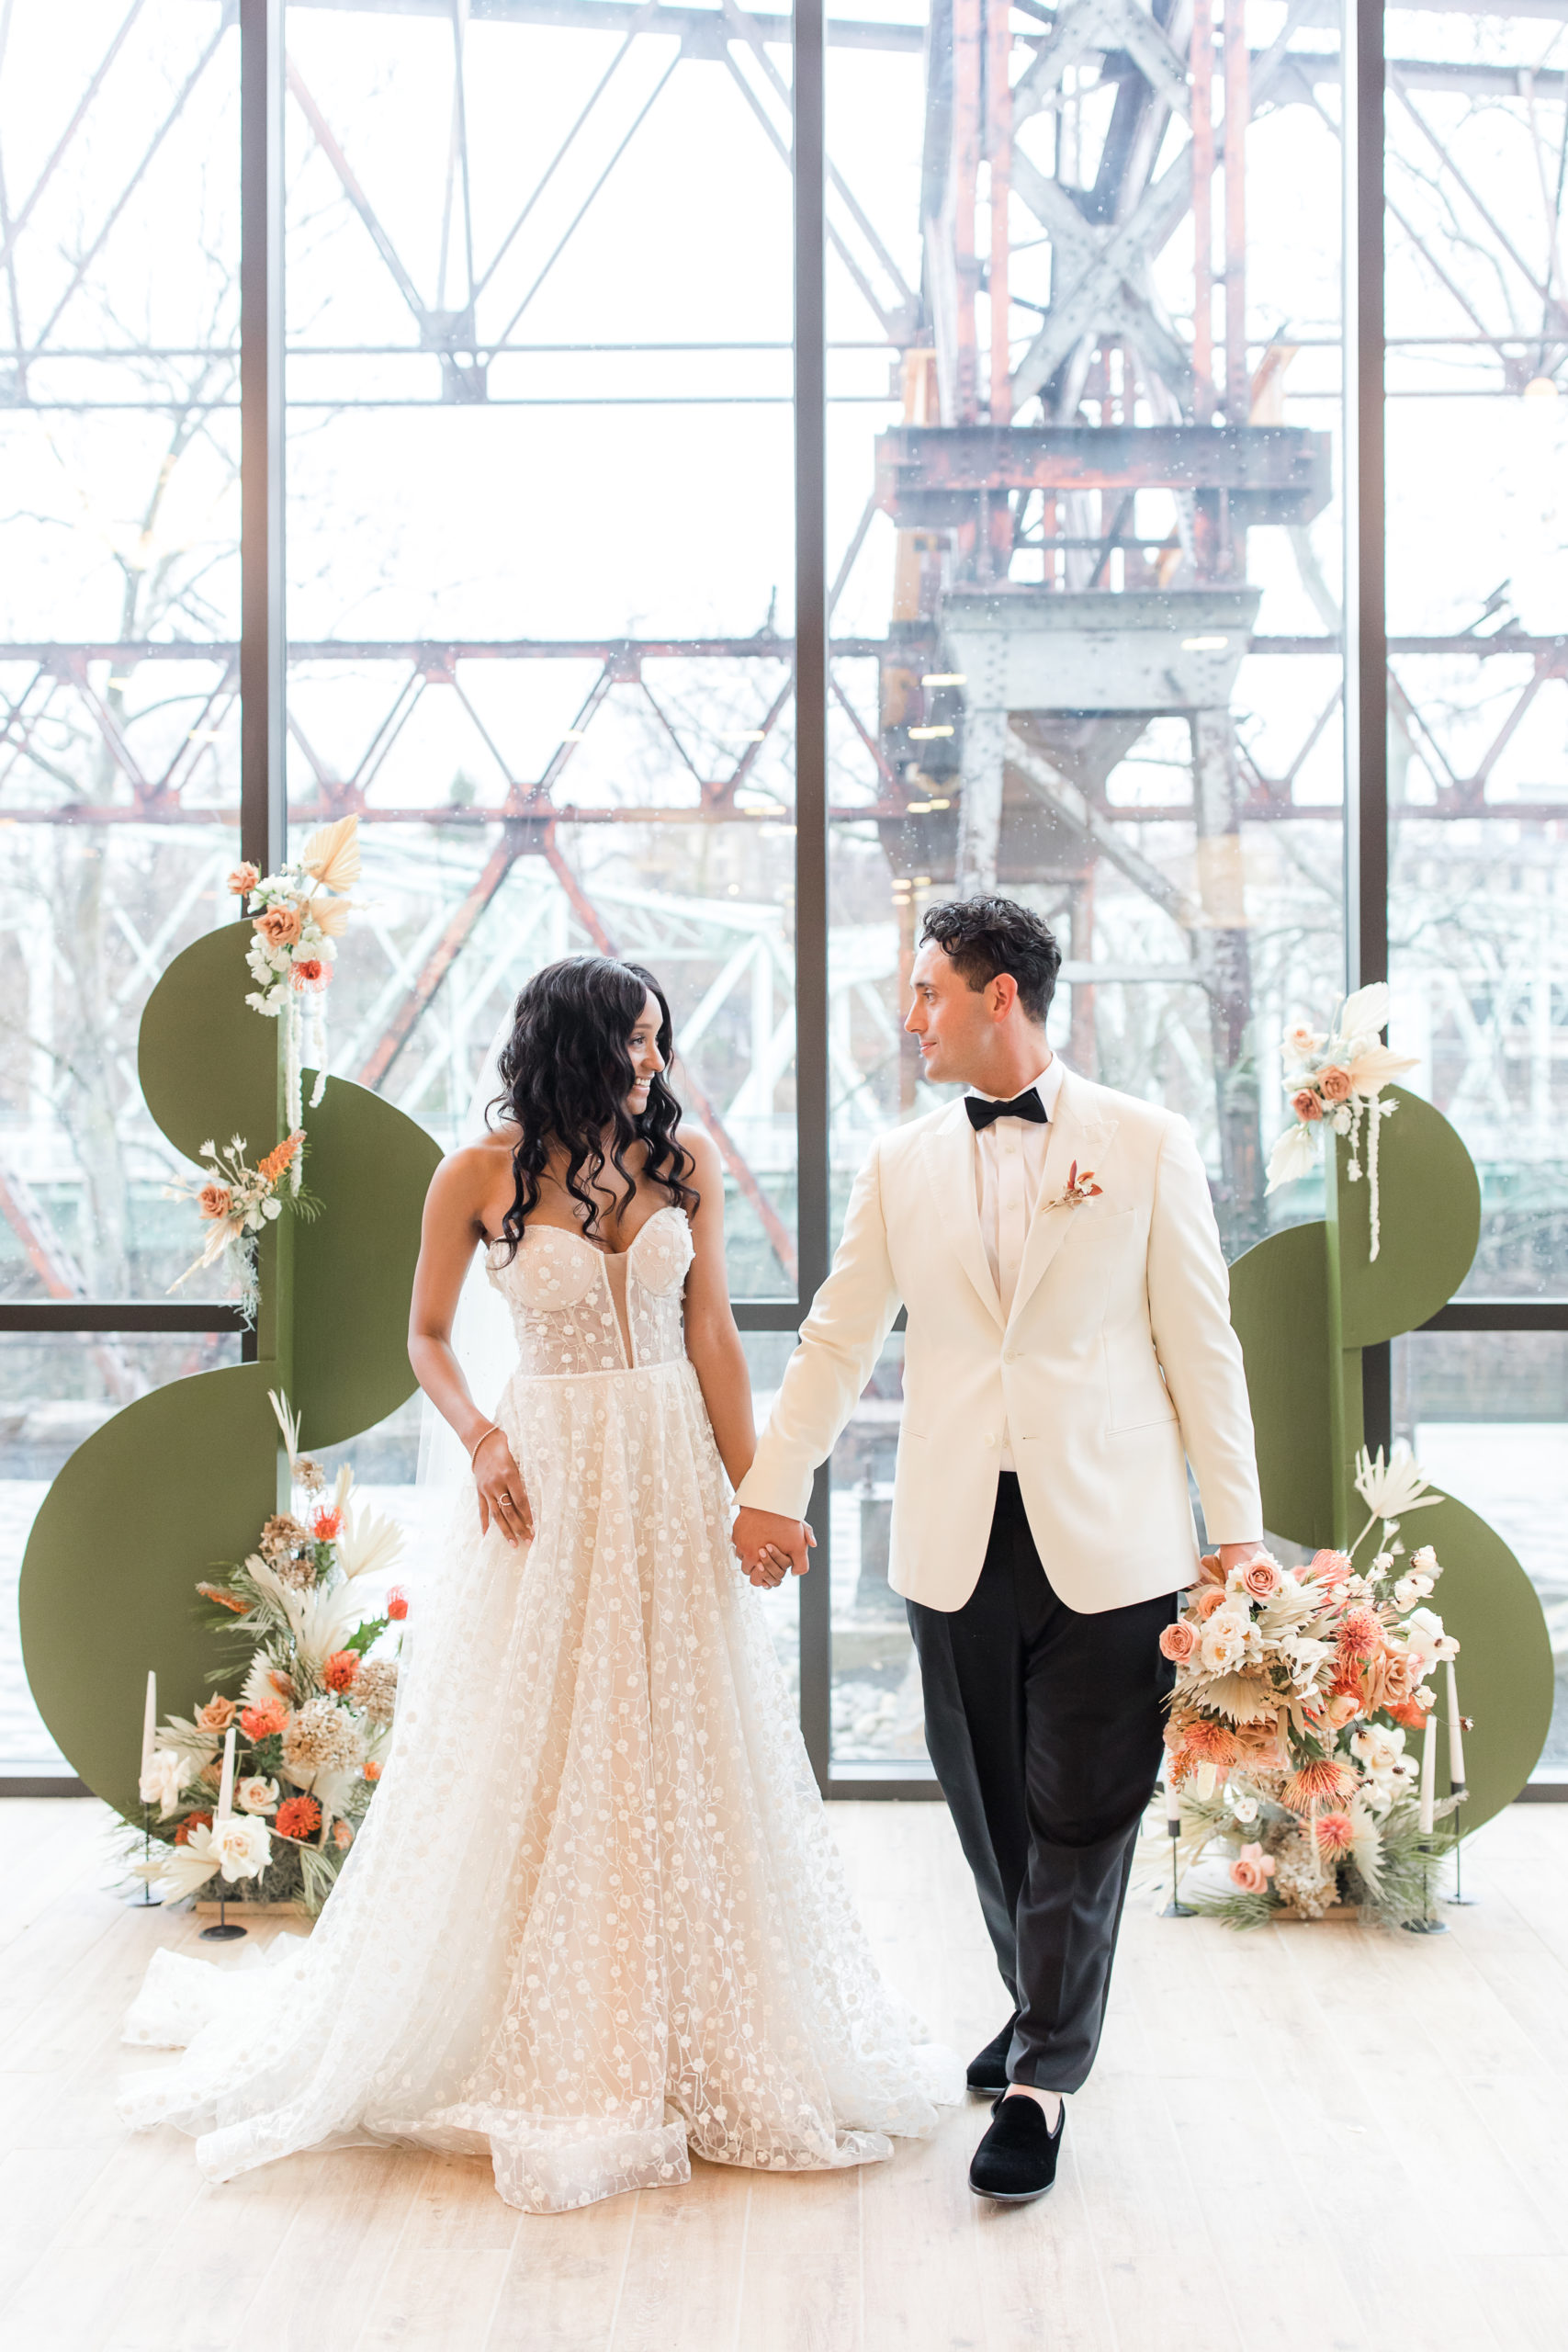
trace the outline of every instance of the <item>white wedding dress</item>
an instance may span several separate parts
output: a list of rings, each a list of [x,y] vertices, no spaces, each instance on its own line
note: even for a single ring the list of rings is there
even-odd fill
[[[469,1496],[435,1601],[416,1629],[385,1777],[311,1937],[278,1937],[266,1964],[224,1967],[160,1951],[126,2020],[127,2041],[185,2051],[176,2064],[127,2078],[120,2112],[135,2129],[171,2122],[196,2135],[202,2169],[219,2180],[296,2151],[373,2141],[490,2155],[502,2198],[538,2213],[687,2179],[689,2150],[711,2161],[787,2170],[844,2166],[891,2155],[890,2136],[925,2136],[962,2080],[881,1982],[852,1905],[767,1631],[762,1600],[739,1575],[728,1543],[729,1495],[683,1335],[682,1292],[693,1250],[685,1215],[659,1211],[615,1261],[564,1230],[535,1227],[509,1263],[493,1250],[488,1272],[511,1308],[521,1359],[496,1411],[525,1480],[537,1532],[525,1551],[480,1528]]]

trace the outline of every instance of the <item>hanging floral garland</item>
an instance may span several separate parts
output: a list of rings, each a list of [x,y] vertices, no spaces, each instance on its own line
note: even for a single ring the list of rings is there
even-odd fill
[[[1348,1143],[1347,1178],[1353,1184],[1363,1180],[1363,1154],[1370,1195],[1370,1261],[1379,1258],[1381,1238],[1377,1144],[1382,1122],[1394,1114],[1398,1103],[1380,1101],[1382,1088],[1398,1073],[1415,1067],[1414,1058],[1394,1054],[1379,1037],[1389,1018],[1390,996],[1386,983],[1378,982],[1349,995],[1327,1033],[1315,1033],[1303,1023],[1291,1026],[1283,1035],[1285,1091],[1295,1121],[1275,1143],[1267,1167],[1268,1192],[1312,1172],[1325,1121]]]

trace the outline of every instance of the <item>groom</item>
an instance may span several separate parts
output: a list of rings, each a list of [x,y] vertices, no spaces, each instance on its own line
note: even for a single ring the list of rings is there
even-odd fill
[[[1095,2056],[1137,1828],[1157,1775],[1168,1678],[1157,1638],[1198,1566],[1186,1464],[1195,1470],[1208,1535],[1227,1569],[1253,1557],[1263,1531],[1247,1396],[1203,1165],[1180,1117],[1066,1071],[1044,1035],[1061,955],[1050,929],[1021,905],[991,896],[931,908],[925,919],[908,1021],[931,1083],[965,1085],[965,1097],[878,1138],[855,1184],[832,1272],[815,1300],[739,1500],[735,1548],[754,1578],[770,1544],[805,1573],[808,1489],[860,1396],[901,1304],[908,1309],[903,1413],[893,1506],[890,1581],[905,1598],[923,1679],[927,1746],[972,1871],[1014,2015],[968,2070],[971,2090],[1000,2093],[969,2174],[976,2194],[1021,2203],[1053,2185],[1062,2131],[1062,2096],[1084,2084]]]

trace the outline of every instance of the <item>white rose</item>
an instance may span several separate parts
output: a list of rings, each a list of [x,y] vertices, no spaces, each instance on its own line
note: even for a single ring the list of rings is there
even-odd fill
[[[169,1814],[175,1809],[187,1774],[186,1759],[179,1751],[167,1748],[155,1748],[147,1770],[140,1776],[139,1790],[144,1803],[154,1807],[160,1815]]]
[[[234,1815],[212,1825],[208,1850],[218,1862],[223,1876],[230,1880],[261,1877],[271,1859],[270,1838],[264,1822],[249,1815]]]
[[[1224,1610],[1213,1612],[1204,1628],[1200,1640],[1200,1656],[1202,1666],[1209,1673],[1217,1674],[1230,1671],[1245,1652],[1245,1635]]]
[[[238,1782],[234,1792],[235,1803],[245,1812],[252,1815],[265,1815],[275,1810],[278,1801],[279,1791],[277,1781],[261,1776],[249,1776]]]
[[[1249,1797],[1235,1800],[1232,1807],[1233,1816],[1237,1823],[1245,1826],[1249,1825],[1257,1819],[1259,1807],[1256,1799]]]

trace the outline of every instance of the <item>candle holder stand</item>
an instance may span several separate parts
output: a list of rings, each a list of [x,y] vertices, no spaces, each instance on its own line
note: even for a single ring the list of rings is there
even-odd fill
[[[1450,1907],[1474,1907],[1477,1899],[1464,1895],[1462,1889],[1462,1834],[1459,1826],[1458,1817],[1468,1797],[1468,1787],[1463,1781],[1452,1784],[1451,1792],[1454,1802],[1455,1822],[1455,1883],[1453,1892],[1441,1899]]]
[[[149,1879],[143,1878],[141,1897],[133,1899],[139,1907],[162,1907],[163,1898],[154,1894]],[[151,1833],[151,1811],[149,1800],[142,1801],[143,1826],[143,1863],[150,1862]]]
[[[1448,1924],[1436,1917],[1433,1911],[1431,1887],[1431,1844],[1427,1841],[1423,1844],[1424,1867],[1423,1872],[1424,1913],[1422,1917],[1403,1922],[1404,1931],[1424,1935],[1448,1933]]]
[[[1167,1826],[1170,1847],[1171,1872],[1171,1897],[1159,1915],[1164,1917],[1188,1917],[1198,1916],[1195,1907],[1180,1902],[1179,1889],[1178,1844],[1180,1835],[1180,1820],[1168,1818]]]
[[[199,1931],[199,1939],[205,1940],[230,1940],[244,1938],[249,1931],[241,1924],[228,1922],[226,1916],[226,1899],[220,1886],[219,1893],[219,1919],[217,1923]]]

